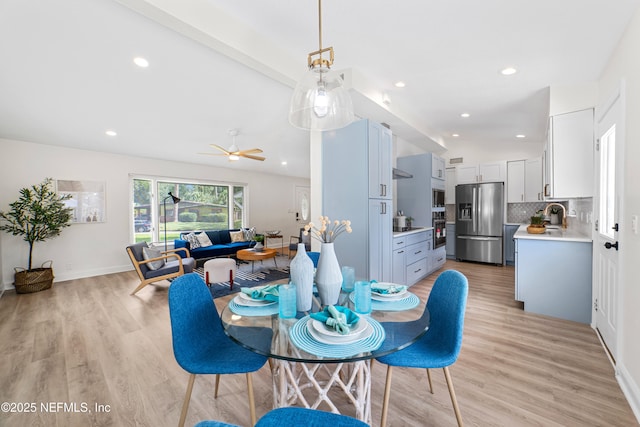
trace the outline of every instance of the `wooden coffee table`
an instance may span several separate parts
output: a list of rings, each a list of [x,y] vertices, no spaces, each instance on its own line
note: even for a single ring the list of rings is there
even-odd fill
[[[237,259],[247,261],[251,261],[252,265],[252,274],[254,270],[254,261],[258,260],[261,261],[272,258],[274,262],[275,267],[277,268],[277,264],[276,259],[277,251],[274,249],[265,248],[259,251],[252,249],[242,249],[238,251],[236,255]]]

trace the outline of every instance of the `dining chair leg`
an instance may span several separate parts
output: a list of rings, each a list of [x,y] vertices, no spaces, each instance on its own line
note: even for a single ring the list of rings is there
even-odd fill
[[[429,368],[426,369],[428,381],[430,393],[434,395],[432,383],[432,379],[431,377]]]
[[[183,427],[185,423],[186,417],[188,410],[191,395],[196,375],[194,374],[190,374],[187,387],[185,398],[182,409],[179,422],[179,427]]]
[[[392,376],[392,366],[388,365],[387,370],[385,386],[383,401],[383,405],[381,419],[380,427],[386,427],[387,418],[388,406],[390,395],[391,382]]]
[[[458,405],[453,385],[451,377],[449,372],[448,367],[444,367],[443,369],[445,377],[449,391],[453,407],[457,421],[459,427],[463,427],[463,423],[460,411]]]
[[[248,392],[249,398],[250,413],[251,421],[251,425],[255,425],[257,421],[255,407],[255,402],[253,390],[252,379],[251,373],[247,373],[246,375]]]
[[[217,398],[218,396],[219,384],[220,378],[220,374],[216,374],[215,383],[214,394],[214,398]]]

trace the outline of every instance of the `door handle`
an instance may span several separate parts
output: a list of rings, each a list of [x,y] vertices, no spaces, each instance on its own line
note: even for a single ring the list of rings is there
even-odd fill
[[[615,248],[617,252],[618,248],[618,241],[617,241],[614,243],[606,242],[604,245],[606,249],[608,249]]]

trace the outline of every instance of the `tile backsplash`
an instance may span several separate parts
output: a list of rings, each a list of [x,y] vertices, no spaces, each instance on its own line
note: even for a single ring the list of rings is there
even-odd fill
[[[581,198],[579,199],[571,199],[559,202],[564,205],[566,210],[568,227],[575,228],[584,235],[591,236],[593,217],[593,198]],[[549,202],[533,202],[531,203],[512,203],[507,205],[507,217],[505,222],[510,223],[529,223],[530,217],[540,210],[544,209]]]

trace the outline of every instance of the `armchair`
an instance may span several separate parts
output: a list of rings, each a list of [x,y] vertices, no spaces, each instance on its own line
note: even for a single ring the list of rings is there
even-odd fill
[[[143,248],[148,247],[146,242],[140,242],[126,247],[126,249],[133,265],[140,280],[140,285],[130,294],[133,295],[147,285],[156,281],[171,279],[193,271],[195,267],[195,259],[191,258],[188,249],[184,248],[180,248],[161,252],[162,256],[144,260]],[[156,270],[149,268],[148,264],[157,261],[164,261],[164,265]],[[183,258],[176,252],[183,251],[186,253],[186,258]]]
[[[304,243],[306,252],[307,251],[308,253],[311,249],[311,234],[304,235],[304,228],[300,228],[299,236],[290,236],[290,240],[288,249],[288,253],[289,259],[291,259],[292,251],[297,253],[297,245],[300,243]]]

